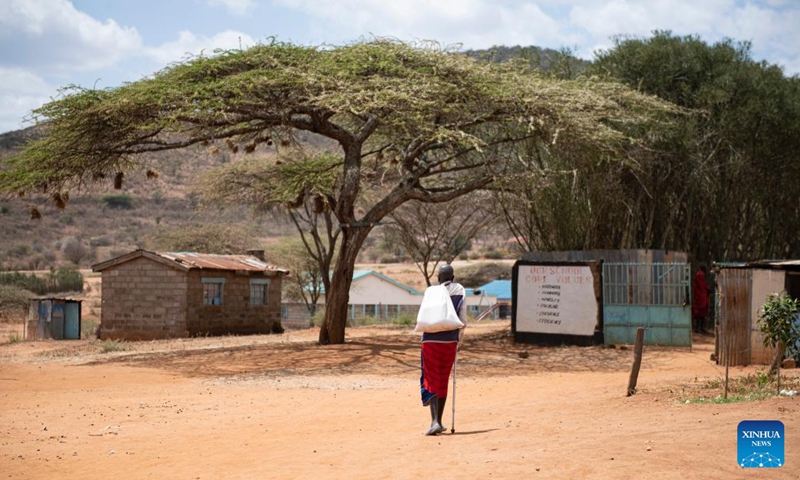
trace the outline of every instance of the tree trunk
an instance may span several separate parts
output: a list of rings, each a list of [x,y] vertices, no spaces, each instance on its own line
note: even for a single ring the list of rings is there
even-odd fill
[[[781,342],[777,347],[773,360],[770,366],[769,373],[773,374],[779,371],[779,368],[783,360],[786,347]]]
[[[345,330],[348,316],[349,292],[353,277],[355,263],[359,252],[372,227],[344,227],[342,235],[342,245],[331,278],[331,282],[326,292],[325,307],[325,313],[319,336],[319,344],[323,345],[334,344],[343,344],[345,339]]]

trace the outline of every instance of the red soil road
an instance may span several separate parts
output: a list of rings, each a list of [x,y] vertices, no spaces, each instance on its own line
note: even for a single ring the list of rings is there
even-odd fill
[[[133,344],[124,352],[101,353],[100,342],[24,342],[0,346],[0,479],[330,479],[435,478],[670,479],[800,478],[800,407],[796,398],[778,397],[758,402],[717,405],[684,404],[683,397],[720,393],[702,387],[725,373],[708,358],[713,348],[710,337],[697,337],[694,349],[645,348],[637,395],[624,397],[633,349],[543,348],[512,344],[507,322],[472,325],[458,363],[456,433],[425,438],[430,415],[418,400],[419,339],[409,330],[374,328],[350,329],[346,345],[315,347],[316,330],[290,331],[283,335],[197,339]],[[780,420],[786,425],[786,466],[759,472],[737,467],[737,424],[744,419]],[[734,377],[754,373],[757,367],[731,369]],[[449,432],[451,414],[449,401],[444,420]],[[789,381],[797,381],[797,371],[785,371]]]

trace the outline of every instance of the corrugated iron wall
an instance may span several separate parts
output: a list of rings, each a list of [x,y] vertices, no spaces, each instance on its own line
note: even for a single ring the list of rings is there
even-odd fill
[[[751,323],[750,319],[752,308],[751,296],[752,286],[752,269],[724,268],[719,271],[717,282],[718,290],[719,340],[717,344],[717,357],[721,365],[735,366],[740,365],[749,365],[751,361],[751,354],[750,339]]]

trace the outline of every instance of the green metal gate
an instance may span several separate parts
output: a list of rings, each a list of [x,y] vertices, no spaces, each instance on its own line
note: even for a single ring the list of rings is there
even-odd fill
[[[688,263],[603,263],[603,323],[604,341],[608,344],[633,344],[637,327],[645,327],[645,344],[672,346],[691,346],[692,339],[690,285],[691,271]]]

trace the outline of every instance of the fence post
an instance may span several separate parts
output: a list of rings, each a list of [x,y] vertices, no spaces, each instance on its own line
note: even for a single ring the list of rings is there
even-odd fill
[[[642,327],[638,327],[636,334],[634,352],[634,360],[631,371],[627,391],[627,396],[632,396],[635,392],[642,358],[643,348],[643,344],[645,329]]]

